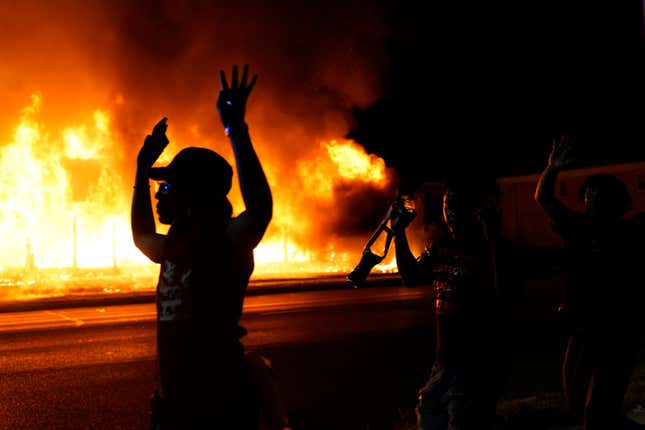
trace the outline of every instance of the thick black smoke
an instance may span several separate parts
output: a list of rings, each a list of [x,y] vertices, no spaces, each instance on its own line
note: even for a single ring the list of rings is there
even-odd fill
[[[429,5],[426,13],[415,10],[409,2],[398,2],[392,15],[389,49],[391,62],[387,95],[366,109],[359,110],[356,115],[358,123],[351,134],[371,151],[383,156],[390,165],[409,176],[438,178],[459,168],[466,172],[489,171],[497,176],[534,173],[542,168],[548,156],[551,138],[563,132],[578,136],[580,164],[598,164],[645,159],[643,117],[645,113],[645,58],[642,2],[638,0],[619,2],[606,0],[599,2],[568,1],[510,2],[445,2]]]

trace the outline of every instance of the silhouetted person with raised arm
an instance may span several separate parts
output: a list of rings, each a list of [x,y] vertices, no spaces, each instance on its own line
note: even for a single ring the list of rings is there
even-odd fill
[[[248,69],[245,65],[240,81],[234,66],[230,86],[224,74],[220,71],[221,89],[217,103],[217,109],[233,148],[245,211],[233,219],[231,205],[227,198],[232,182],[233,169],[225,159],[207,148],[189,147],[181,150],[166,167],[152,167],[168,143],[166,118],[162,119],[146,138],[138,156],[131,217],[134,241],[137,247],[153,261],[161,265],[157,291],[157,339],[160,391],[153,402],[153,429],[197,429],[214,428],[257,429],[258,421],[244,357],[244,349],[240,339],[246,332],[239,324],[246,288],[254,267],[253,250],[262,238],[272,217],[272,195],[263,170],[251,142],[245,120],[245,105],[258,76],[248,80]],[[162,181],[156,194],[159,222],[170,225],[167,236],[156,232],[149,189],[149,179]]]
[[[429,284],[434,289],[436,334],[435,360],[429,380],[419,393],[419,401],[416,409],[419,428],[425,430],[490,429],[495,419],[497,402],[502,393],[506,377],[504,323],[510,290],[520,286],[511,284],[513,279],[508,271],[506,253],[502,252],[497,233],[498,215],[496,207],[490,205],[496,184],[487,189],[481,177],[471,181],[461,176],[445,180],[443,191],[443,217],[448,230],[446,235],[436,240],[416,259],[411,251],[404,231],[411,219],[402,211],[398,211],[402,216],[392,218],[392,227],[395,233],[396,258],[399,272],[405,284],[410,286]]]
[[[555,186],[559,172],[573,161],[572,146],[568,137],[563,136],[554,140],[547,167],[542,174],[535,193],[535,200],[547,213],[553,224],[553,228],[563,239],[566,257],[566,283],[564,301],[560,308],[568,327],[569,338],[562,369],[564,394],[570,406],[584,421],[585,430],[630,428],[638,426],[622,416],[622,405],[639,347],[642,306],[643,275],[641,266],[645,263],[642,247],[645,242],[643,214],[627,220],[625,215],[631,207],[630,195],[624,183],[614,176],[607,174],[598,174],[587,179],[580,188],[577,199],[585,205],[584,213],[570,209],[555,197]]]

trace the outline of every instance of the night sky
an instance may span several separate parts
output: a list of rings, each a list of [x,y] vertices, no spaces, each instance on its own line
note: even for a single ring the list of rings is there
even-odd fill
[[[357,110],[355,124],[350,134],[369,150],[381,156],[406,177],[438,178],[457,169],[475,175],[481,172],[497,176],[536,173],[543,168],[548,157],[551,137],[566,132],[576,137],[577,166],[645,160],[645,85],[643,15],[641,1],[620,1],[582,2],[541,1],[535,2],[444,2],[426,5],[423,11],[410,2],[394,2],[390,7],[387,46],[390,59],[386,93],[368,108]]]

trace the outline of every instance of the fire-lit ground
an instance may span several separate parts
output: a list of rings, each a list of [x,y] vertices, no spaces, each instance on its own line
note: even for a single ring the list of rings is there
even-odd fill
[[[25,299],[85,292],[114,293],[154,289],[158,269],[136,249],[131,238],[129,219],[132,171],[136,154],[125,153],[124,147],[139,145],[123,142],[125,138],[112,123],[112,112],[108,109],[96,109],[79,122],[71,124],[51,124],[41,118],[49,106],[40,94],[33,94],[31,101],[19,115],[10,140],[3,143],[0,155],[0,230],[4,238],[0,246],[0,300]],[[255,251],[256,267],[253,279],[282,278],[349,273],[358,261],[365,242],[378,223],[393,195],[393,174],[381,159],[367,153],[356,143],[343,139],[331,139],[323,142],[308,142],[313,149],[292,161],[290,171],[284,173],[270,156],[263,160],[273,190],[274,216],[266,235]],[[166,163],[191,138],[174,131],[171,121],[170,133],[171,143],[159,162]],[[383,263],[374,268],[375,274],[395,271],[392,252]],[[231,197],[235,212],[244,210],[238,188],[234,187]],[[150,127],[142,124],[137,136],[141,141]],[[253,135],[264,145],[261,128],[255,135],[251,126]],[[167,232],[167,226],[157,225],[160,232]]]

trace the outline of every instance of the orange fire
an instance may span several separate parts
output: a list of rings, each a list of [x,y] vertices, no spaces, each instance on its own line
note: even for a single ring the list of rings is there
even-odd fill
[[[129,222],[127,215],[128,198],[123,192],[121,181],[113,168],[113,160],[106,156],[115,147],[108,128],[109,118],[105,111],[94,111],[94,124],[65,128],[57,136],[37,120],[42,98],[34,94],[31,105],[25,109],[10,143],[4,146],[0,158],[0,227],[7,240],[0,247],[0,265],[9,269],[32,264],[39,268],[72,267],[80,268],[113,266],[125,263],[140,263],[145,260],[132,244],[128,230]]]
[[[40,122],[39,115],[44,104],[40,95],[34,94],[29,106],[24,109],[10,141],[3,142],[0,157],[0,228],[4,239],[0,246],[0,286],[21,286],[23,292],[35,292],[39,286],[42,291],[69,291],[71,284],[84,273],[85,277],[81,283],[88,284],[87,278],[118,277],[124,281],[100,287],[105,291],[118,291],[129,288],[153,288],[156,266],[138,251],[132,242],[129,217],[132,179],[123,174],[123,164],[134,161],[134,156],[122,154],[120,138],[111,128],[111,113],[99,108],[88,115],[85,123],[56,127]],[[350,272],[358,260],[362,246],[361,239],[349,248],[328,241],[316,246],[316,220],[299,200],[290,200],[274,189],[274,219],[265,237],[255,251],[256,267],[254,277],[285,276],[306,273]],[[297,174],[290,179],[296,186],[314,195],[315,200],[333,202],[334,187],[337,182],[365,183],[378,188],[386,188],[388,181],[383,159],[365,153],[361,146],[349,140],[330,140],[320,144],[318,151],[307,159],[297,160]],[[179,146],[173,142],[161,161],[166,163]],[[279,168],[264,161],[270,183],[272,172]],[[392,259],[376,270],[393,271]],[[243,207],[239,197],[233,196],[233,207]]]

